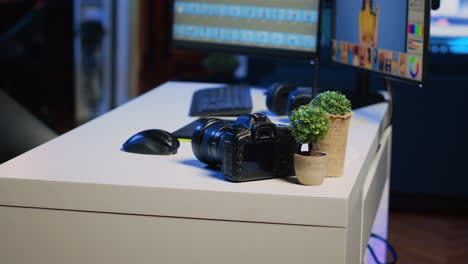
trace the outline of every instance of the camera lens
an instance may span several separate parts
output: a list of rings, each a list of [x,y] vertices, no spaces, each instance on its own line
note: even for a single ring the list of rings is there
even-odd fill
[[[223,151],[223,138],[224,132],[230,128],[231,124],[225,121],[215,118],[211,118],[202,123],[196,127],[192,136],[192,149],[196,157],[201,161],[209,165],[217,165],[222,163]]]

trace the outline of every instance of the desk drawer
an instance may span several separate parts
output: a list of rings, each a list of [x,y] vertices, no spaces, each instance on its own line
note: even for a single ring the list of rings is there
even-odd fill
[[[249,263],[316,263],[339,264],[345,263],[345,243],[346,229],[324,227],[211,220],[165,217],[82,212],[74,211],[39,209],[0,206],[0,263],[5,264],[28,263],[46,264],[61,263],[110,263],[114,264],[125,263],[224,263],[228,264]]]
[[[391,143],[391,136],[392,128],[390,127],[385,130],[382,136],[380,143],[380,146],[376,154],[376,158],[371,165],[363,187],[363,200],[362,217],[361,256],[364,256],[369,237],[372,229],[382,195],[385,183],[390,174]]]

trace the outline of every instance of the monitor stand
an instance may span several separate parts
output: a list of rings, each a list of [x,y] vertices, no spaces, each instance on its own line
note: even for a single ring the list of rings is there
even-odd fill
[[[350,90],[345,90],[341,92],[351,101],[353,109],[359,108],[378,103],[386,101],[383,95],[375,91],[370,91],[369,78],[369,72],[359,72],[356,85],[356,89],[354,91]]]
[[[318,60],[313,60],[309,62],[313,65],[314,65],[314,81],[312,89],[312,98],[316,96],[319,92],[318,80],[319,76],[319,65]]]

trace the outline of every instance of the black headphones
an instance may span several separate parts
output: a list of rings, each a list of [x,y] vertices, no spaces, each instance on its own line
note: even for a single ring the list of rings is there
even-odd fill
[[[312,98],[312,92],[310,88],[299,88],[294,85],[286,83],[274,83],[268,90],[266,94],[266,104],[269,110],[276,114],[281,115],[290,115],[292,111],[302,105],[308,104]]]

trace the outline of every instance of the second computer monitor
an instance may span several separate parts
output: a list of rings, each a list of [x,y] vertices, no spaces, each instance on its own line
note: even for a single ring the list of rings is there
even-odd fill
[[[439,9],[431,12],[431,52],[445,54],[468,54],[468,0],[446,0],[441,1]]]
[[[430,1],[426,0],[335,0],[334,11],[334,30],[332,44],[332,61],[339,63],[349,65],[416,82],[421,83],[425,80],[427,69],[427,60],[429,36]]]
[[[202,49],[208,51],[217,51],[241,54],[246,54],[287,57],[312,60],[317,57],[320,25],[320,0],[189,0],[175,0],[174,6],[173,33],[173,39],[175,47]]]

